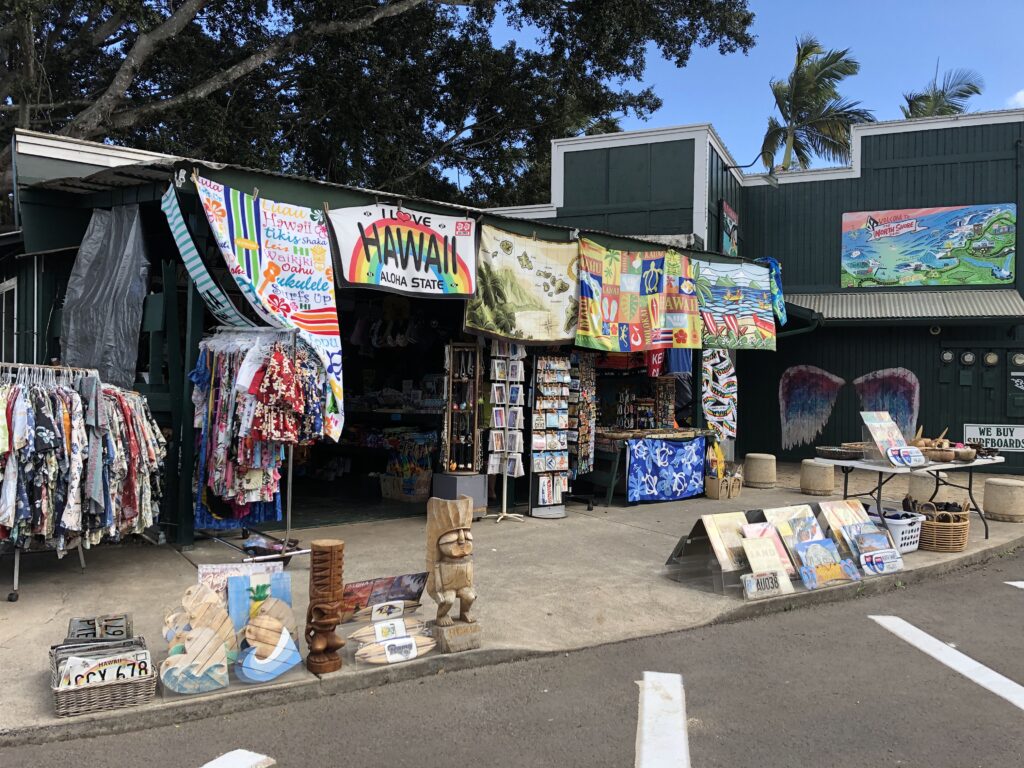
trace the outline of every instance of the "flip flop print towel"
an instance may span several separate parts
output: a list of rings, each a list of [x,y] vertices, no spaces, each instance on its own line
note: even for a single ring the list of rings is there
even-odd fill
[[[714,431],[719,439],[736,438],[737,410],[737,380],[735,370],[727,351],[718,349],[704,349],[703,354],[702,403],[707,426]]]

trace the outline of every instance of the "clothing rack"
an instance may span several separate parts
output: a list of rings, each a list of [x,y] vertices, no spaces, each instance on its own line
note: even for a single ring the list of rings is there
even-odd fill
[[[283,540],[254,528],[240,527],[240,532],[244,541],[250,531],[281,544],[281,551],[277,554],[244,557],[242,562],[263,562],[281,560],[286,564],[292,556],[310,555],[311,550],[298,548],[296,540],[294,548],[291,539],[293,460],[294,445],[289,444],[287,454],[287,476],[285,517],[286,525],[286,534]],[[291,337],[293,365],[296,362],[298,328],[278,328],[267,326],[247,327],[217,326],[214,331],[226,333],[253,334],[268,334],[275,333],[286,334]],[[248,555],[245,549],[226,539],[208,531],[196,531],[197,535],[209,540],[216,541],[244,554]]]
[[[69,374],[100,377],[96,369],[81,368],[59,365],[29,364],[0,362],[0,376],[15,378],[22,371],[42,373],[53,375],[56,381],[57,373],[65,377]],[[23,548],[14,545],[13,550],[14,561],[13,565],[12,590],[7,597],[8,602],[17,602],[19,598],[20,570]],[[81,570],[84,575],[86,565],[81,537],[75,547],[77,551]],[[27,550],[33,553],[55,551],[51,546]]]

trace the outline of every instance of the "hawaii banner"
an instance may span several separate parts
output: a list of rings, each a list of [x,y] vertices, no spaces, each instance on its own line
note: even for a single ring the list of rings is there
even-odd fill
[[[514,234],[489,225],[482,225],[477,264],[478,286],[477,295],[466,304],[465,329],[498,337],[533,343],[560,343],[572,341],[575,337],[579,298],[579,250],[577,244],[546,241]]]
[[[342,370],[342,352],[334,286],[334,274],[328,258],[329,242],[321,211],[253,196],[197,176],[193,176],[214,237],[234,279],[257,312],[272,325],[298,329],[298,335],[310,345],[323,363],[330,387],[324,417],[324,432],[336,441],[340,437],[344,420]]]
[[[880,288],[922,286],[1013,285],[1015,277],[1016,223],[1016,203],[991,204],[842,213],[841,287],[846,288]]]
[[[692,271],[703,324],[703,345],[707,348],[776,350],[776,332],[768,268],[754,264],[716,263],[693,260]]]
[[[701,348],[701,336],[695,285],[691,275],[689,258],[675,251],[630,252],[608,249],[586,238],[580,240],[580,299],[576,341],[577,346],[612,352],[634,352],[658,349],[683,348]]]
[[[193,242],[182,214],[174,185],[170,185],[161,199],[161,207],[187,270],[205,304],[217,320],[227,326],[242,327],[252,327],[257,324],[242,315],[213,279],[205,265]]]
[[[337,270],[347,283],[377,288],[406,295],[437,298],[473,296],[476,288],[476,259],[475,220],[434,214],[388,205],[363,206],[329,211],[328,217],[334,239]]]

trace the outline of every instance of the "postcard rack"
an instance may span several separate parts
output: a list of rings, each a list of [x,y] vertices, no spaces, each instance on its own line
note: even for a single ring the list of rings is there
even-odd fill
[[[75,376],[93,376],[99,379],[99,375],[96,369],[82,368],[58,365],[26,364],[2,362],[0,366],[0,379],[21,379],[28,382],[39,381],[65,381],[70,384]],[[35,553],[56,551],[51,545],[25,549],[13,545],[13,565],[12,588],[7,597],[8,602],[17,602],[19,597],[21,557],[23,552]],[[86,567],[84,551],[80,541],[73,547],[77,550],[79,563],[83,574]],[[4,549],[0,546],[0,554],[4,553]]]

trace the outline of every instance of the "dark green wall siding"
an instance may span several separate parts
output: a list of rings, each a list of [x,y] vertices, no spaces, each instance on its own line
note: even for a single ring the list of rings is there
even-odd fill
[[[709,150],[708,171],[708,240],[705,246],[707,250],[722,252],[722,234],[720,201],[724,198],[739,218],[739,256],[746,256],[745,241],[745,222],[743,212],[742,188],[737,180],[727,168],[728,164],[712,146]]]
[[[1024,205],[1024,193],[1018,141],[1024,138],[1024,123],[1004,124],[865,137],[862,146],[862,167],[861,178],[779,185],[777,189],[766,186],[746,187],[741,227],[745,256],[772,255],[783,263],[785,288],[790,292],[834,291],[840,289],[841,219],[843,212],[948,205],[1016,202],[1019,211]],[[1018,287],[1024,287],[1018,267]]]
[[[693,231],[693,211],[694,140],[676,141],[570,152],[565,154],[564,205],[558,210],[557,221],[561,224],[628,235],[689,233]]]
[[[740,453],[766,451],[788,460],[814,456],[814,445],[832,445],[861,439],[860,405],[852,382],[860,376],[882,368],[903,367],[915,372],[921,387],[919,422],[928,436],[936,436],[948,426],[950,439],[962,440],[964,423],[1010,424],[1015,422],[1006,416],[1007,388],[1007,355],[1024,349],[1024,335],[1016,343],[1006,330],[973,327],[943,328],[939,335],[932,335],[926,326],[895,326],[874,328],[825,328],[813,333],[779,339],[776,354],[739,351],[737,357]],[[801,364],[818,366],[846,380],[824,431],[809,445],[800,446],[788,452],[781,450],[781,425],[778,383],[786,368]],[[1007,470],[1024,472],[1024,453],[1007,453]],[[960,367],[959,357],[964,348],[975,351],[978,362],[968,369]],[[947,347],[954,351],[956,360],[944,372],[939,353]],[[997,352],[1000,363],[989,370],[980,362],[987,351]],[[960,370],[970,370],[971,383],[960,383]]]

